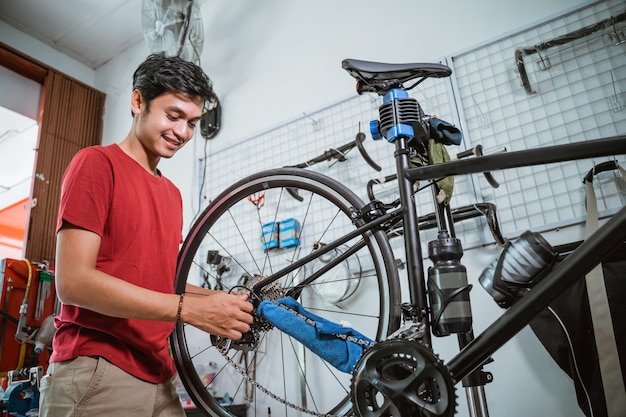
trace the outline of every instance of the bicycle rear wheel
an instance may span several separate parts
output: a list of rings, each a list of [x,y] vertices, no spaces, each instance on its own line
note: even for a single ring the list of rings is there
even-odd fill
[[[364,222],[353,220],[352,213],[363,206],[363,202],[345,186],[321,174],[301,169],[285,168],[262,172],[235,183],[212,201],[192,227],[181,249],[175,284],[177,293],[183,292],[187,283],[229,291],[244,287],[251,288],[253,284],[310,253],[313,247],[320,247],[353,230]],[[275,328],[259,330],[251,343],[237,344],[212,336],[190,326],[178,324],[172,335],[172,348],[179,375],[188,393],[198,408],[217,416],[230,416],[233,409],[224,399],[227,395],[233,405],[244,405],[248,416],[271,416],[346,415],[351,413],[350,384],[352,375],[340,372],[309,351],[296,340]],[[375,230],[363,234],[330,252],[280,278],[263,296],[271,298],[299,283],[334,257],[348,252],[350,247],[360,241],[366,243],[360,249],[302,290],[298,300],[307,310],[336,322],[347,321],[354,328],[372,339],[381,340],[398,327],[400,320],[400,290],[396,265],[388,239],[383,231]],[[296,230],[287,228],[279,236],[271,235],[271,225],[281,221]],[[277,238],[279,248],[273,248],[273,238]]]

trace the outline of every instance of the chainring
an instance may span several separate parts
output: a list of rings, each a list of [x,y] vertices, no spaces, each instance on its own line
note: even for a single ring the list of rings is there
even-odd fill
[[[359,417],[451,417],[456,413],[456,396],[454,384],[447,369],[439,358],[430,350],[419,342],[402,339],[390,339],[376,344],[362,355],[353,374],[351,396],[354,409]]]

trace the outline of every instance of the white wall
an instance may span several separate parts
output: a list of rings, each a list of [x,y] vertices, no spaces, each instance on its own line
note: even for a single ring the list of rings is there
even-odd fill
[[[340,68],[341,60],[348,57],[391,62],[426,62],[467,49],[546,18],[560,14],[591,1],[553,0],[504,1],[486,0],[445,0],[438,2],[395,0],[384,3],[373,0],[358,0],[303,2],[264,1],[242,0],[235,3],[224,0],[212,0],[201,3],[206,30],[202,66],[212,79],[223,106],[222,129],[216,138],[209,142],[208,150],[224,148],[255,134],[350,96],[354,93],[354,81]],[[150,52],[145,42],[139,42],[102,67],[95,71],[0,21],[0,36],[3,42],[107,94],[103,143],[120,142],[126,134],[130,124],[128,101],[133,69]],[[162,168],[181,189],[188,207],[194,206],[195,161],[203,154],[204,140],[198,134],[194,146],[188,146],[171,161],[164,161]],[[193,214],[189,207],[186,216],[188,226]],[[406,16],[407,23],[399,21]]]
[[[224,103],[224,130],[215,141],[229,142],[281,123],[291,118],[354,94],[354,82],[341,67],[342,58],[354,58],[387,62],[427,62],[475,45],[564,10],[579,2],[568,0],[495,1],[491,0],[464,1],[460,0],[425,1],[393,0],[386,2],[371,0],[289,2],[274,0],[261,2],[247,1],[234,3],[224,0],[206,2],[203,9],[207,29],[202,64],[215,82],[216,88]]]
[[[202,65],[212,79],[223,106],[222,131],[208,143],[208,150],[222,149],[250,136],[354,94],[354,82],[340,67],[341,59],[348,58],[394,62],[425,62],[469,48],[549,17],[559,14],[585,2],[566,0],[473,0],[442,0],[437,2],[412,0],[357,0],[304,2],[300,1],[210,0],[201,5],[206,28]],[[495,362],[487,368],[495,374],[495,382],[486,386],[491,415],[512,417],[534,415],[567,417],[581,415],[576,405],[572,383],[552,362],[531,333],[525,330],[494,355]],[[107,93],[104,133],[104,144],[122,141],[130,125],[129,100],[132,71],[148,52],[147,46],[140,42],[94,72],[52,52],[42,44],[12,33],[0,23],[0,35],[11,34],[11,42],[5,42]],[[186,206],[185,213],[187,228],[197,204],[196,189],[197,159],[203,154],[204,140],[198,134],[193,145],[184,149],[173,159],[162,163],[161,170],[181,188]],[[475,282],[474,316],[478,330],[501,311]],[[476,276],[497,252],[488,248],[466,252],[463,259],[471,275]],[[454,343],[450,340],[435,341],[444,360],[454,355]],[[463,392],[459,391],[459,415],[467,415]],[[242,164],[254,163],[254,155],[242,155]],[[214,176],[231,175],[236,179],[236,173],[214,172]]]
[[[374,0],[320,1],[316,2],[244,1],[211,0],[201,3],[206,30],[201,65],[212,79],[223,106],[222,128],[218,136],[209,142],[208,151],[229,146],[257,133],[350,96],[356,91],[354,81],[341,67],[341,59],[348,58],[394,62],[428,62],[482,43],[585,3],[568,0],[531,0],[527,2],[483,0],[469,2],[462,0],[444,0],[440,2],[393,0],[384,3]],[[126,135],[130,122],[128,103],[132,72],[149,51],[146,43],[140,42],[96,71],[95,86],[108,94],[104,130],[104,143],[118,142]],[[181,189],[187,202],[185,215],[187,227],[193,217],[193,207],[198,206],[195,193],[196,161],[203,154],[204,140],[197,134],[194,150],[186,148],[171,161],[164,161],[160,167]],[[406,16],[407,22],[399,21]]]

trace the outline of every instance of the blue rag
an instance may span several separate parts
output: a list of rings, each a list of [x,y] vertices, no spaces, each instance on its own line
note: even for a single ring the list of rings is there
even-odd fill
[[[315,315],[306,310],[297,301],[290,297],[284,297],[275,301],[263,300],[257,308],[257,314],[268,321],[277,328],[295,338],[313,352],[342,372],[351,373],[362,353],[374,344],[372,340],[353,329]],[[353,342],[360,339],[361,343]]]
[[[430,127],[431,125],[430,134],[431,138],[445,145],[460,145],[462,141],[463,136],[461,131],[456,127],[448,122],[442,120],[434,117],[429,119]]]

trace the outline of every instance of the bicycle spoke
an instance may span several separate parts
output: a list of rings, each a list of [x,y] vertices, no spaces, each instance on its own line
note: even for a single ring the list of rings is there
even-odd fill
[[[281,169],[259,174],[238,182],[216,198],[199,217],[183,246],[176,285],[178,291],[188,282],[196,284],[207,278],[212,285],[220,284],[225,291],[244,286],[249,287],[315,251],[316,246],[329,244],[356,227],[353,223],[352,210],[363,205],[359,198],[341,185],[319,174],[297,169]],[[177,326],[172,339],[174,356],[186,388],[197,406],[220,417],[232,415],[218,399],[226,394],[237,404],[246,404],[248,416],[266,416],[269,407],[273,416],[308,416],[347,415],[352,409],[349,398],[351,375],[338,370],[324,361],[295,339],[271,326],[258,324],[245,344],[213,337],[189,326]],[[397,300],[399,289],[396,269],[389,271],[384,266],[396,267],[386,235],[380,231],[363,234],[338,247],[332,247],[324,254],[282,276],[256,294],[263,299],[277,298],[290,289],[299,287],[298,300],[305,308],[334,322],[349,321],[357,329],[373,339],[380,339],[388,333],[390,326],[398,321]],[[266,249],[270,236],[263,236],[262,225],[293,218],[299,221],[300,233],[295,236],[301,244],[286,248]],[[203,382],[208,362],[217,362],[219,370],[210,385]],[[326,265],[333,265],[313,282],[306,284],[306,279]],[[302,202],[284,195],[286,188],[297,189]],[[214,256],[213,264],[207,266],[209,250]],[[262,205],[258,196],[263,192]]]

